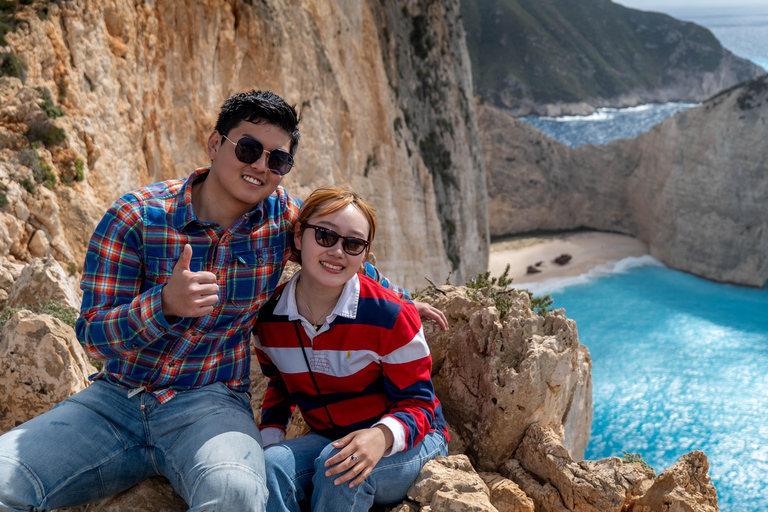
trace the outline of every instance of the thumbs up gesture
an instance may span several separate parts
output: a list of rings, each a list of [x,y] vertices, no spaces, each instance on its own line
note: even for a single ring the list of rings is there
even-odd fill
[[[186,244],[180,257],[173,269],[171,277],[161,291],[162,310],[165,317],[200,317],[211,313],[218,300],[218,286],[216,282],[216,277],[213,273],[205,271],[197,272],[190,271],[190,264],[192,256],[192,246]]]

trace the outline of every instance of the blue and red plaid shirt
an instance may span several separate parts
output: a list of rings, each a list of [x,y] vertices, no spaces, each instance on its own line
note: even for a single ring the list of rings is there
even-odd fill
[[[89,243],[81,283],[84,296],[76,328],[78,338],[91,358],[104,361],[104,368],[90,379],[103,379],[126,388],[144,387],[162,403],[172,399],[176,392],[220,382],[237,391],[247,391],[250,383],[250,334],[260,308],[272,295],[291,252],[289,243],[300,206],[282,187],[239,219],[227,230],[216,224],[199,221],[193,210],[191,199],[192,184],[206,178],[209,167],[194,170],[188,179],[160,182],[127,193],[111,206],[97,227]],[[190,271],[210,271],[218,277],[219,301],[211,314],[197,318],[179,318],[169,325],[161,311],[161,288],[168,281],[185,244],[190,244],[193,250]],[[389,283],[371,266],[366,272],[399,293],[408,294]]]

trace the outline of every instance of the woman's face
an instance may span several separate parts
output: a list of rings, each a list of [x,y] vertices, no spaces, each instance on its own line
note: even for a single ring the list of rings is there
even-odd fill
[[[337,242],[331,247],[321,246],[315,239],[316,230],[310,227],[306,227],[301,234],[294,237],[295,246],[301,251],[302,280],[306,277],[312,284],[332,288],[342,288],[346,282],[354,276],[366,258],[367,250],[362,251],[359,255],[350,255],[342,248],[343,238],[339,238]],[[363,214],[354,204],[350,204],[346,208],[327,215],[314,215],[307,220],[308,224],[331,230],[344,237],[354,237],[364,240],[368,239],[370,228],[368,221]]]

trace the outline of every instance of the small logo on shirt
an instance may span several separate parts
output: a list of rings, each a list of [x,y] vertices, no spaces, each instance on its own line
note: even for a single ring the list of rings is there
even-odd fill
[[[310,357],[310,365],[314,371],[330,371],[330,361],[323,357]]]

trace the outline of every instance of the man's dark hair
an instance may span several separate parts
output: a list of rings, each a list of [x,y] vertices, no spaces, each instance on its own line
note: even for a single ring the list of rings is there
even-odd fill
[[[279,96],[269,91],[252,91],[235,94],[227,99],[222,106],[215,128],[221,135],[226,135],[242,121],[271,124],[280,127],[291,136],[290,153],[295,156],[298,145],[300,134],[298,127],[299,120],[295,108],[289,105]]]

